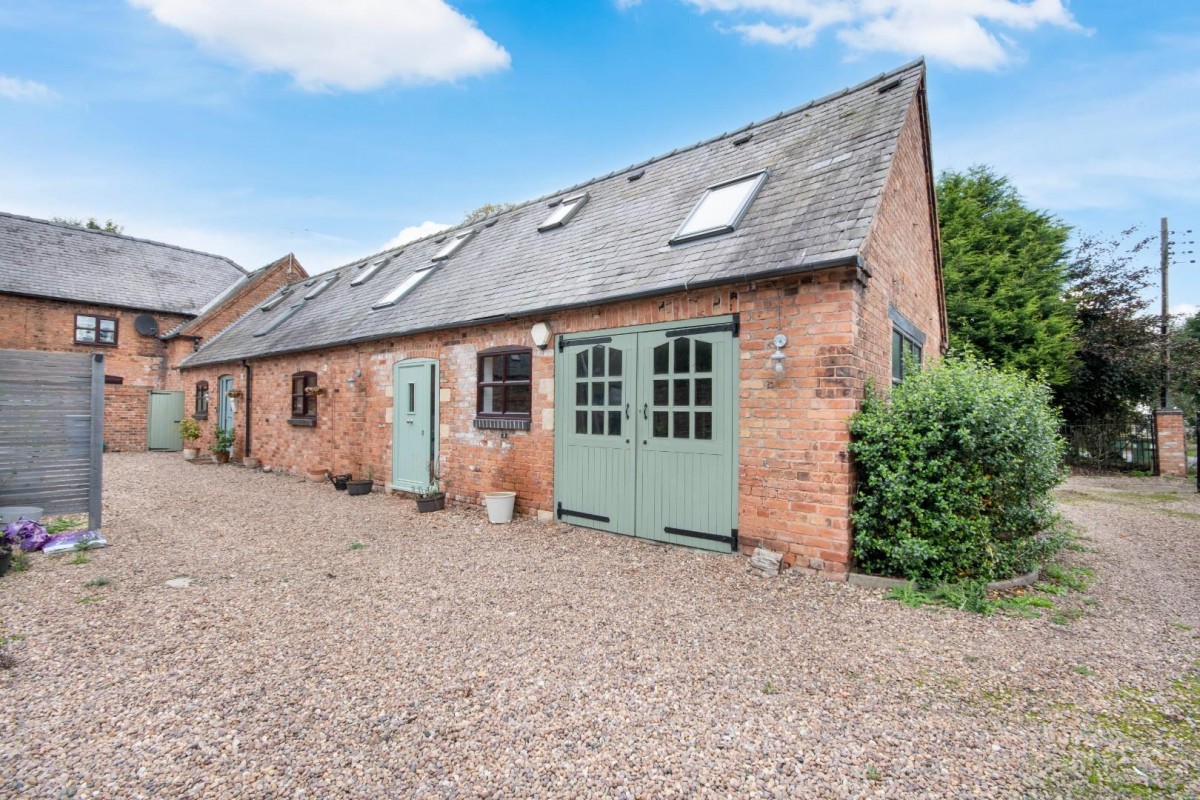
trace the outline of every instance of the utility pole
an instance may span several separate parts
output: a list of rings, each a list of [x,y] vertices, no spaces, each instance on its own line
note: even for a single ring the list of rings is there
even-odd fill
[[[1169,308],[1169,286],[1168,279],[1170,256],[1168,218],[1164,216],[1161,220],[1161,244],[1160,248],[1161,288],[1161,305],[1160,332],[1162,339],[1162,374],[1161,405],[1163,409],[1169,408],[1170,363]]]

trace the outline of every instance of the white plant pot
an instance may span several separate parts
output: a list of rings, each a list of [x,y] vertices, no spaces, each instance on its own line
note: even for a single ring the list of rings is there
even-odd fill
[[[512,518],[515,504],[516,492],[488,492],[483,495],[488,514],[489,522],[495,524],[509,523]]]
[[[183,459],[187,461],[193,461],[198,457],[199,451],[197,448],[191,448],[185,447],[183,450]]]

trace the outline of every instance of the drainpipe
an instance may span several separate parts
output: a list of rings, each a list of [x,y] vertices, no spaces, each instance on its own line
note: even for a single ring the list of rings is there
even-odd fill
[[[245,439],[243,459],[251,457],[251,412],[252,392],[253,374],[252,367],[248,361],[243,358],[242,363],[246,375],[245,386],[246,384],[244,409],[245,419],[244,423],[245,431]]]

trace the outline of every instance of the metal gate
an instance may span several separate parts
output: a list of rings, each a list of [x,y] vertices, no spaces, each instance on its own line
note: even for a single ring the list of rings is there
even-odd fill
[[[182,441],[177,425],[183,419],[184,397],[183,392],[175,392],[150,390],[148,401],[148,449],[158,451],[182,451]]]
[[[556,444],[555,477],[556,515],[561,521],[659,541],[721,551],[736,549],[736,318],[729,317],[657,327],[642,327],[560,338],[556,363]]]
[[[0,505],[38,506],[51,514],[89,513],[89,527],[97,531],[101,525],[101,500],[104,398],[104,355],[0,350]]]

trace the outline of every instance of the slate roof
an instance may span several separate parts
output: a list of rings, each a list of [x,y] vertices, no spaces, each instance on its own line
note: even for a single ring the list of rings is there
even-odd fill
[[[245,270],[227,258],[162,243],[0,212],[0,292],[5,292],[145,310],[194,315],[222,291],[245,276]]]
[[[252,310],[184,361],[187,367],[305,350],[540,313],[808,269],[856,258],[873,219],[906,113],[924,79],[924,62],[917,61],[867,82],[750,126],[612,173],[468,225],[359,260],[307,282],[338,274],[336,282],[318,297],[293,310],[309,289],[300,285],[270,311]],[[731,233],[677,245],[668,243],[708,186],[765,168],[770,174],[738,228]],[[450,236],[471,228],[478,233],[396,306],[373,311],[371,307],[416,270],[425,269]],[[553,202],[586,191],[590,199],[564,228],[539,233]],[[381,271],[361,286],[350,286],[355,274],[381,258],[389,259]],[[275,318],[291,316],[264,336],[253,336]],[[749,142],[735,144],[751,132]]]

